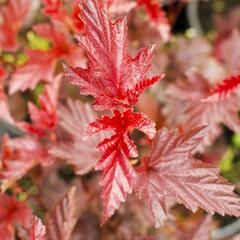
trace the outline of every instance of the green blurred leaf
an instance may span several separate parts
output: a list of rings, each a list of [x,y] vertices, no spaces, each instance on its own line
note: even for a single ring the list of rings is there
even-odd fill
[[[3,55],[3,60],[8,63],[14,63],[15,62],[15,58],[14,55],[6,53],[4,54]]]
[[[233,145],[238,148],[240,148],[240,134],[234,134],[232,138]]]
[[[227,171],[230,171],[232,169],[233,165],[233,161],[235,154],[235,152],[233,148],[231,147],[229,147],[225,154],[223,156],[221,160],[220,161],[220,168],[223,173]]]
[[[28,189],[28,193],[32,195],[37,195],[38,193],[39,192],[37,187],[36,186],[32,186]]]
[[[47,40],[38,36],[38,35],[31,31],[30,30],[27,34],[27,38],[29,43],[29,47],[33,49],[45,51],[49,50],[50,46],[50,42]]]
[[[25,64],[27,60],[27,56],[23,53],[19,53],[17,56],[16,64],[19,65],[21,65]]]
[[[35,89],[33,91],[33,99],[34,103],[38,105],[39,107],[39,100],[38,100],[40,95],[43,93],[44,89],[44,85],[43,83],[39,83]]]
[[[24,177],[22,178],[17,181],[20,186],[25,190],[28,190],[32,185],[31,179],[28,177]]]
[[[18,194],[17,199],[20,201],[25,201],[26,200],[28,196],[26,192],[22,192]]]

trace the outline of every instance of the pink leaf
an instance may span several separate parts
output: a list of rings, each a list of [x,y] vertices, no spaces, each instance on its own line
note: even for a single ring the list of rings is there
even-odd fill
[[[28,50],[27,53],[29,60],[27,63],[22,66],[18,67],[17,69],[12,76],[10,82],[10,88],[9,93],[12,94],[20,90],[21,91],[25,91],[29,89],[33,90],[40,81],[50,82],[53,78],[56,63],[56,59],[55,55],[51,52],[47,52],[36,50]]]
[[[150,79],[145,79],[140,82],[136,85],[134,89],[133,89],[128,92],[129,96],[129,100],[130,104],[134,105],[138,101],[138,97],[142,94],[142,92],[156,82],[162,79],[165,75],[163,74],[159,76],[155,76]]]
[[[238,29],[234,29],[233,32],[230,37],[223,42],[221,43],[220,50],[222,58],[229,70],[230,74],[238,74],[240,70],[239,57],[240,59],[240,33]]]
[[[47,239],[50,240],[58,240],[60,239],[69,240],[77,220],[75,215],[76,213],[76,198],[75,200],[76,188],[74,187],[70,189],[70,190],[56,206],[54,210],[50,212],[47,216],[46,225]]]
[[[236,216],[240,216],[240,199],[237,195],[233,193],[234,186],[221,177],[218,169],[193,158],[192,153],[195,148],[200,144],[203,139],[205,134],[204,127],[199,127],[185,132],[174,131],[170,131],[166,129],[162,129],[156,137],[150,156],[144,159],[138,170],[138,174],[135,185],[135,189],[139,198],[144,200],[147,206],[154,217],[156,227],[162,225],[167,216],[167,206],[168,198],[172,198],[184,205],[191,210],[195,212],[199,206],[212,214],[216,212],[222,215],[227,214]]]
[[[114,17],[118,16],[122,16],[127,14],[128,13],[135,7],[136,7],[136,3],[134,1],[128,0],[107,0],[105,1],[108,7],[108,9],[111,15],[115,16]]]
[[[208,125],[209,127],[206,133],[206,137],[201,145],[199,145],[198,150],[201,151],[207,146],[213,143],[217,136],[221,133],[220,124],[223,123],[228,127],[236,132],[240,132],[240,120],[238,116],[238,112],[240,107],[239,100],[238,102],[239,96],[236,94],[232,94],[229,97],[216,102],[215,100],[214,102],[202,101],[202,100],[209,96],[211,90],[211,86],[207,80],[196,70],[192,70],[187,72],[187,79],[177,81],[176,83],[171,85],[167,91],[168,100],[172,98],[174,103],[170,111],[173,111],[172,116],[173,119],[179,119],[179,115],[181,116],[180,121],[185,126],[189,128],[193,128],[197,126]],[[179,109],[183,112],[178,113]],[[178,105],[177,111],[175,110]]]
[[[38,217],[32,215],[30,222],[29,235],[29,240],[46,240],[46,229],[45,227],[41,221]]]
[[[57,146],[53,147],[50,151],[54,156],[61,158],[66,159],[68,163],[74,166],[76,173],[80,175],[85,174],[91,170],[95,166],[97,159],[101,156],[101,151],[96,148],[97,144],[103,138],[100,136],[95,136],[90,138],[84,137],[83,133],[88,124],[93,121],[96,117],[96,115],[91,108],[90,104],[84,104],[79,101],[74,101],[69,99],[67,106],[61,106],[59,110],[60,125],[71,137],[73,141],[62,142]]]
[[[2,164],[0,171],[0,178],[2,182],[2,186],[1,187],[3,191],[13,183],[17,180],[24,176],[29,170],[39,163],[45,164],[49,164],[51,161],[46,150],[42,145],[36,138],[28,136],[20,137],[22,138],[9,139],[9,137],[5,135],[2,140],[1,162]]]

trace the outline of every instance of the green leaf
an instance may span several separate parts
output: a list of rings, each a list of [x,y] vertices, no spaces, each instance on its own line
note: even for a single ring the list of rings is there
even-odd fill
[[[48,51],[51,46],[50,42],[47,40],[43,38],[38,36],[38,35],[31,31],[30,30],[27,34],[27,38],[29,43],[29,47],[33,49],[45,51]]]
[[[232,138],[233,145],[238,148],[240,148],[240,134],[234,134]]]
[[[17,65],[21,65],[25,64],[27,60],[27,56],[23,53],[19,53],[17,56],[16,63]]]
[[[225,154],[223,156],[220,162],[220,168],[223,173],[231,170],[233,166],[233,161],[235,154],[235,152],[233,148],[231,147],[229,147]]]

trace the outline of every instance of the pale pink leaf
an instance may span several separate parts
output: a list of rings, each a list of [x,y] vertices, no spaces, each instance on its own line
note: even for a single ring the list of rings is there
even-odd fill
[[[70,240],[72,232],[74,228],[77,221],[76,216],[76,188],[73,186],[70,190],[56,206],[50,213],[48,213],[46,221],[46,231],[47,239],[50,240],[60,240],[58,239]]]
[[[62,129],[69,133],[71,140],[70,142],[63,142],[56,146],[51,148],[50,152],[55,156],[61,158],[66,159],[69,164],[73,165],[76,173],[80,175],[85,174],[91,170],[95,165],[101,154],[101,151],[96,148],[97,144],[102,140],[102,136],[95,136],[90,138],[83,135],[84,130],[88,125],[91,122],[96,118],[96,115],[89,104],[85,104],[78,101],[74,101],[69,99],[66,106],[60,106],[59,111],[60,125]]]

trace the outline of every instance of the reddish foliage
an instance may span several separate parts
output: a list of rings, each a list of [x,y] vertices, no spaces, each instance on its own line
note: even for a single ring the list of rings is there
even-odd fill
[[[129,157],[136,158],[138,155],[137,149],[133,141],[129,137],[129,129],[136,128],[145,133],[151,140],[155,134],[155,124],[142,113],[135,113],[130,110],[128,110],[122,113],[115,109],[113,117],[105,116],[101,119],[97,120],[89,125],[85,132],[88,136],[104,130],[113,130],[115,134],[110,138],[108,138],[99,143],[98,147],[104,151],[103,155],[96,165],[96,169],[103,170],[103,177],[101,183],[103,186],[102,196],[105,210],[103,219],[103,223],[110,217],[125,199],[127,193],[131,193],[133,178],[135,174],[133,169],[130,165],[128,159]]]
[[[170,38],[170,31],[171,27],[167,17],[166,16],[166,15],[162,8],[158,2],[159,1],[151,0],[137,0],[137,2],[139,6],[143,5],[145,8],[147,12],[151,22],[153,25],[153,27],[157,29],[164,42],[168,42]]]
[[[67,106],[61,106],[59,110],[60,124],[61,128],[67,132],[71,136],[71,141],[67,140],[62,142],[57,146],[52,147],[50,152],[53,155],[60,158],[66,159],[69,164],[73,165],[76,174],[82,175],[87,173],[94,168],[95,165],[102,152],[96,148],[97,144],[102,140],[102,137],[97,136],[89,138],[83,136],[84,129],[88,126],[89,123],[93,121],[96,117],[96,115],[89,104],[84,104],[79,101],[73,101],[69,99]]]
[[[46,230],[45,226],[44,226],[39,218],[35,216],[32,216],[30,221],[29,234],[29,240],[46,240]]]
[[[156,226],[162,225],[167,216],[167,204],[169,198],[174,198],[177,202],[181,203],[194,212],[200,207],[211,213],[217,212],[222,215],[227,214],[238,216],[240,215],[239,197],[233,193],[235,187],[219,176],[219,170],[209,165],[194,159],[191,154],[196,147],[200,144],[204,136],[205,132],[203,131],[204,127],[199,127],[185,132],[171,131],[164,129],[159,132],[153,145],[151,155],[144,159],[138,170],[138,174],[135,185],[135,189],[139,197],[145,201],[147,206],[154,217]]]
[[[10,196],[1,193],[0,196],[0,235],[2,240],[7,240],[14,239],[14,224],[17,224],[22,225],[27,224],[31,216],[31,212],[23,202],[19,202],[16,198],[15,196]]]
[[[79,6],[78,7],[79,0],[73,0],[73,5],[71,14],[68,13],[64,7],[64,5],[61,0],[43,0],[44,6],[43,12],[47,15],[53,18],[53,20],[56,20],[63,23],[73,31],[76,32],[82,32],[84,29],[84,25],[82,21],[79,16],[81,12]]]
[[[56,59],[53,53],[51,52],[45,52],[37,50],[27,50],[26,53],[29,59],[27,63],[22,66],[18,67],[17,69],[12,76],[10,82],[10,86],[9,93],[12,94],[20,90],[21,91],[25,91],[28,89],[33,90],[37,85],[40,81],[50,82],[53,77],[54,72],[54,68],[56,64]]]
[[[62,4],[61,0],[43,0],[44,5],[44,9],[43,10],[46,15],[54,16],[58,15],[56,16],[61,16],[62,12],[61,7],[62,9]]]
[[[131,58],[127,53],[128,44],[126,20],[123,18],[118,20],[113,24],[108,18],[108,14],[103,8],[102,4],[94,0],[86,2],[81,1],[82,19],[86,26],[85,34],[79,35],[77,38],[80,46],[85,50],[88,57],[88,68],[84,69],[79,67],[75,68],[71,67],[65,67],[65,74],[70,80],[74,84],[80,87],[81,93],[85,95],[92,95],[95,99],[94,107],[99,110],[116,108],[116,106],[131,107],[132,105],[130,92],[134,90],[139,82],[144,80],[151,67],[151,62],[153,55],[153,47],[151,46],[142,50],[135,58]],[[145,81],[145,84],[141,87],[148,87],[147,82],[152,80]],[[90,11],[91,14],[85,14]]]
[[[76,223],[76,202],[75,196],[76,190],[75,188],[71,188],[70,190],[56,206],[55,209],[48,214],[46,223],[46,227],[47,239],[50,240],[57,240],[59,239],[70,240],[71,234]]]
[[[31,5],[32,1],[30,0],[9,0],[7,4],[5,6],[1,7],[0,8],[0,33],[1,31],[0,40],[0,49],[2,49],[6,51],[14,51],[18,49],[19,45],[17,41],[17,35],[25,18],[31,7]]]
[[[176,37],[170,41],[170,20],[174,23],[185,1],[123,0],[4,0],[0,5],[0,133],[2,135],[0,161],[0,178],[1,190],[13,195],[0,194],[0,238],[6,240],[21,239],[42,240],[119,239],[132,240],[175,239],[208,240],[210,236],[210,217],[202,219],[203,211],[185,215],[185,210],[177,205],[170,214],[171,207],[178,202],[194,212],[200,207],[211,213],[240,216],[240,198],[234,192],[234,186],[221,177],[219,169],[193,158],[200,155],[204,159],[218,159],[227,146],[228,136],[220,136],[222,123],[236,133],[240,131],[239,111],[240,107],[239,94],[236,90],[239,84],[239,51],[240,35],[235,20],[223,27],[224,36],[218,39],[217,49],[203,37],[189,39]],[[129,196],[129,200],[103,229],[99,230],[100,214],[99,188],[98,183],[102,186],[101,200],[103,207],[102,225],[109,219],[126,199],[127,194],[135,190],[137,196]],[[24,203],[18,202],[15,195],[28,201],[36,214],[43,217],[43,221],[32,215]],[[237,136],[234,135],[233,145],[227,153],[237,157]],[[156,84],[165,74],[151,76],[164,68],[168,71],[167,81]],[[197,155],[219,137],[216,146],[225,146],[218,150],[210,148],[204,153]],[[137,49],[152,41],[157,43],[157,53],[154,57],[154,46],[143,48],[137,55]],[[147,213],[148,209],[153,216],[157,227],[166,224],[160,231],[154,229]],[[80,95],[62,76],[63,69],[68,80],[79,87]],[[235,181],[235,170],[224,170],[223,173]],[[227,168],[237,166],[237,158],[227,160]],[[129,32],[125,16],[115,21],[113,19],[129,12]],[[94,109],[101,111],[95,113],[88,102],[93,98]],[[168,5],[168,20],[163,9],[164,4]],[[161,106],[165,106],[166,119],[161,112]],[[147,208],[142,210],[142,203],[138,197],[146,203]],[[231,36],[229,26],[236,26]],[[102,170],[102,177],[97,173],[91,170]],[[187,218],[187,228],[181,222]],[[59,202],[59,196],[66,191],[65,195]],[[216,83],[216,79],[223,79],[222,83]],[[170,129],[162,128],[167,123]],[[142,113],[137,111],[149,113],[149,117]],[[75,43],[74,33],[78,33]],[[161,129],[156,135],[156,127]],[[49,211],[55,203],[56,207]],[[141,7],[146,13],[140,12]]]
[[[209,127],[205,138],[203,142],[199,147],[198,150],[204,150],[205,146],[210,145],[222,131],[218,125],[222,123],[231,129],[237,132],[240,132],[240,120],[238,116],[239,102],[235,100],[238,99],[238,95],[232,94],[229,98],[221,99],[222,100],[217,102],[205,101],[202,100],[208,97],[211,91],[211,86],[208,80],[202,76],[199,72],[195,70],[190,70],[186,75],[188,76],[184,80],[180,80],[170,86],[167,90],[167,95],[171,97],[176,103],[180,105],[179,109],[182,111],[181,120],[184,126],[188,126],[188,128],[194,128],[195,126],[208,125]],[[177,112],[173,112],[176,113],[171,115],[174,120],[178,119]],[[177,107],[174,103],[172,107]]]
[[[209,97],[206,98],[207,101],[219,101],[223,100],[234,92],[235,89],[239,86],[240,82],[240,75],[233,75],[235,76],[230,76],[230,77],[221,81],[216,88],[212,89]]]
[[[10,140],[8,136],[4,136],[2,140],[2,147],[1,158],[2,166],[0,170],[0,178],[2,182],[1,188],[4,190],[15,181],[21,178],[27,173],[29,169],[33,168],[35,165],[40,163],[44,165],[52,164],[52,160],[49,156],[47,151],[42,144],[38,139],[33,137],[27,136],[19,138],[11,139]]]
[[[37,85],[41,81],[51,83],[54,78],[54,74],[56,63],[59,58],[64,59],[67,63],[75,65],[84,65],[85,61],[78,57],[83,55],[81,49],[77,48],[76,44],[71,41],[71,37],[66,27],[60,22],[54,22],[52,25],[48,24],[39,24],[34,27],[34,31],[40,36],[50,41],[52,46],[49,51],[31,50],[27,50],[26,53],[29,59],[24,65],[17,68],[17,69],[11,78],[10,87],[10,95],[18,91],[25,91],[29,89],[33,90]]]
[[[24,123],[26,122],[19,124],[23,129],[30,133],[31,133],[35,134],[39,136],[43,136],[48,132],[50,132],[54,130],[56,126],[57,122],[57,112],[56,108],[57,108],[58,93],[60,82],[62,76],[61,74],[57,76],[56,76],[51,84],[48,84],[45,88],[44,92],[43,93],[39,98],[39,103],[40,107],[38,107],[32,103],[28,104],[30,116],[32,121],[32,124]]]

